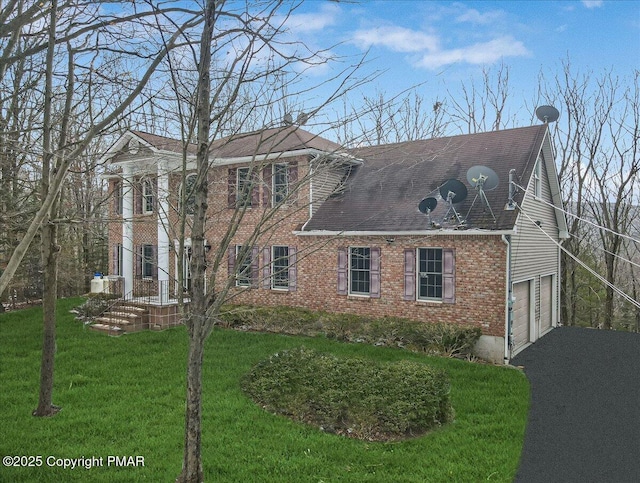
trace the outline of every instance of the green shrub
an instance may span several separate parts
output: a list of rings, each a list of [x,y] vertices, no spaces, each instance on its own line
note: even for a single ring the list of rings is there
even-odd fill
[[[221,315],[223,326],[246,330],[283,333],[293,335],[322,336],[339,341],[365,343],[382,346],[403,348],[414,351],[445,355],[450,357],[469,354],[482,334],[478,327],[462,326],[451,324],[421,322],[395,317],[374,318],[349,314],[318,312],[306,309],[287,307],[265,307],[235,306],[228,307]]]
[[[257,364],[242,380],[243,390],[258,404],[268,411],[319,427],[325,431],[368,440],[393,440],[420,435],[452,420],[454,412],[450,400],[450,382],[445,372],[414,361],[401,361],[393,363],[384,363],[354,358],[339,358],[302,347],[280,352]]]

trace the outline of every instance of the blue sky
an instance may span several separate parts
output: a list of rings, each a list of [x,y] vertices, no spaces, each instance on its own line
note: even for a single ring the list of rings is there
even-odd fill
[[[289,23],[292,34],[312,47],[326,47],[342,41],[335,53],[357,57],[368,50],[369,70],[379,69],[385,71],[368,89],[370,93],[376,89],[391,96],[413,85],[424,83],[418,91],[429,99],[455,92],[462,82],[480,78],[483,69],[497,68],[502,61],[510,70],[510,90],[513,96],[529,100],[533,98],[538,75],[541,71],[550,79],[561,73],[563,60],[570,59],[573,71],[601,73],[609,68],[624,78],[640,67],[640,0],[486,1],[453,2],[435,1],[339,1],[314,0],[304,2]],[[320,69],[314,75],[320,78],[327,73]]]

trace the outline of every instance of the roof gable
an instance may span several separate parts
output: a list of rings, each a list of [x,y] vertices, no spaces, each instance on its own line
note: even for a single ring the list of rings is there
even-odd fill
[[[527,185],[542,147],[548,127],[544,124],[529,127],[369,147],[356,149],[351,153],[365,162],[354,169],[344,189],[340,194],[325,201],[305,227],[305,231],[325,230],[334,231],[419,231],[430,229],[427,217],[418,208],[419,202],[427,196],[438,198],[438,205],[431,215],[432,220],[442,224],[443,228],[458,228],[458,221],[443,220],[449,207],[439,194],[439,187],[449,179],[460,180],[468,189],[467,199],[455,205],[457,212],[466,219],[465,228],[492,230],[510,230],[515,226],[517,211],[503,210],[509,195],[509,170],[514,169],[517,183]],[[497,173],[499,182],[495,190],[484,192],[496,218],[495,222],[479,198],[474,201],[477,193],[467,180],[467,170],[478,165],[489,167]],[[519,192],[514,201],[519,202],[524,194]]]

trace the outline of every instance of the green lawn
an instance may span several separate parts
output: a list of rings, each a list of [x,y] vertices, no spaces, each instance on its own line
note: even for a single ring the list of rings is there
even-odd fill
[[[322,338],[307,338],[218,330],[208,340],[204,372],[203,460],[206,481],[216,482],[439,482],[512,481],[520,456],[529,401],[529,387],[524,375],[513,369],[440,358],[430,358],[396,349],[338,343]],[[115,338],[88,331],[67,312],[80,302],[72,299],[59,302],[59,310],[54,403],[63,407],[62,412],[50,419],[33,418],[30,413],[37,405],[41,339],[41,310],[37,308],[0,315],[0,456],[42,456],[42,466],[26,468],[0,467],[0,481],[22,482],[95,481],[100,482],[173,481],[181,469],[184,409],[186,334],[182,327],[162,332],[146,332]],[[280,350],[302,345],[329,353],[389,361],[410,359],[446,369],[452,383],[452,401],[456,416],[453,423],[420,438],[394,443],[369,443],[325,433],[267,413],[252,403],[240,390],[239,380],[255,363]],[[46,464],[79,457],[103,459],[103,467],[64,469]],[[144,467],[107,467],[108,456],[143,456]]]

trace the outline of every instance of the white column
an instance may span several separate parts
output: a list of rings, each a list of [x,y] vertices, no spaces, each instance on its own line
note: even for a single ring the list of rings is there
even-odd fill
[[[168,199],[169,191],[169,177],[167,168],[165,163],[158,163],[158,180],[157,207],[158,211],[157,222],[158,258],[158,282],[159,292],[158,294],[160,303],[167,303],[169,294],[169,207]]]
[[[122,237],[122,255],[123,259],[124,293],[125,297],[133,291],[134,269],[133,220],[134,203],[133,186],[133,179],[132,168],[129,166],[123,166],[123,207],[122,214],[123,218]]]

